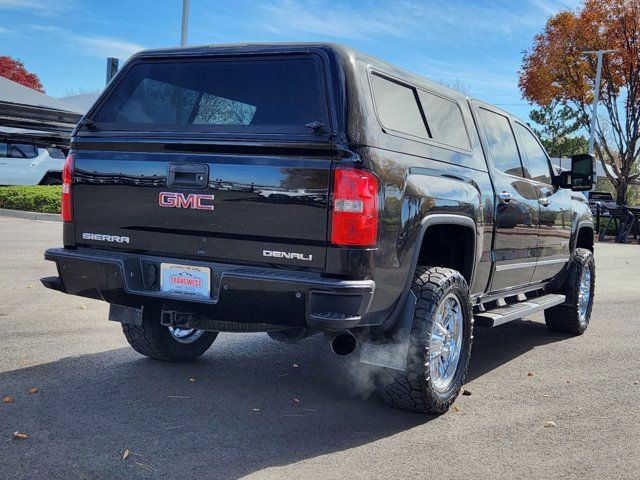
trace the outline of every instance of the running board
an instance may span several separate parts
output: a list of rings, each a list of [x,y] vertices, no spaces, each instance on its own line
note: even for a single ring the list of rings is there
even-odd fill
[[[566,299],[565,295],[555,294],[549,294],[515,303],[510,304],[474,314],[475,325],[483,327],[494,327],[532,314],[563,303]]]

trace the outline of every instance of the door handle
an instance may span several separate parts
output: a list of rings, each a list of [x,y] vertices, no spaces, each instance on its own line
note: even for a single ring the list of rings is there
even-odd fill
[[[538,203],[543,206],[548,206],[551,202],[552,201],[548,198],[546,197],[542,197],[538,199]]]
[[[170,188],[203,189],[207,187],[209,180],[209,166],[206,164],[170,164],[168,169],[167,186]]]
[[[499,201],[504,204],[509,203],[513,198],[513,194],[509,193],[510,192],[503,191],[498,194]]]

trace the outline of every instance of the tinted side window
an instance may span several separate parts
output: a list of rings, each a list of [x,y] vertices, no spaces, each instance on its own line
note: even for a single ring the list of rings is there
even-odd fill
[[[469,140],[459,105],[452,101],[418,89],[418,93],[432,138],[436,141],[452,146],[468,150],[470,149]]]
[[[515,138],[507,117],[481,108],[480,113],[488,141],[492,159],[495,167],[501,171],[512,175],[524,177],[523,170]]]
[[[66,156],[62,150],[58,148],[54,148],[52,147],[47,149],[50,157],[56,159],[64,159],[67,157]]]
[[[37,149],[35,145],[29,144],[11,144],[9,150],[9,157],[16,158],[33,158],[37,157],[38,153]]]
[[[414,89],[387,79],[375,74],[370,76],[378,115],[383,126],[388,129],[422,138],[424,139],[428,138],[427,131],[416,97]]]
[[[527,158],[531,178],[537,181],[549,184],[551,183],[551,178],[548,160],[542,148],[536,139],[530,131],[520,124],[516,123],[516,129],[521,140],[524,152]]]
[[[6,157],[8,152],[8,146],[6,143],[2,142],[0,142],[0,157]]]

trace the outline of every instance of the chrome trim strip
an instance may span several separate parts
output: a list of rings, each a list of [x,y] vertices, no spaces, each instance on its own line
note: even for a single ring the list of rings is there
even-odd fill
[[[504,271],[525,268],[530,268],[534,267],[538,265],[542,266],[545,265],[549,265],[563,263],[563,264],[568,262],[569,258],[564,259],[557,259],[538,261],[500,265],[496,265],[496,271]]]
[[[568,256],[567,258],[538,261],[537,260],[536,265],[546,265],[563,263],[568,263],[570,259]]]
[[[502,299],[519,295],[542,289],[549,283],[548,280],[527,285],[515,287],[511,287],[506,289],[480,294],[472,297],[478,304],[490,302],[498,299]]]

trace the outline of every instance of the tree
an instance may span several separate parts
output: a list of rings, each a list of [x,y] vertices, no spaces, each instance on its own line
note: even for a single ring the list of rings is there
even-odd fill
[[[44,93],[44,89],[37,75],[33,73],[28,72],[21,61],[12,58],[8,56],[0,56],[0,76],[1,76],[30,88],[38,91]]]
[[[586,153],[588,148],[588,140],[582,136],[571,136],[582,128],[582,122],[571,108],[560,104],[555,100],[550,103],[538,109],[532,110],[529,115],[531,120],[542,127],[541,129],[534,129],[550,156],[555,157],[570,157],[575,154]]]
[[[640,0],[584,0],[582,8],[574,12],[564,11],[549,18],[543,32],[535,36],[532,50],[525,52],[519,82],[524,98],[541,106],[546,106],[555,101],[570,108],[585,129],[589,129],[596,67],[595,55],[584,55],[585,50],[616,49],[615,53],[606,55],[603,64],[600,102],[604,108],[604,114],[598,118],[596,133],[596,155],[611,165],[614,175],[605,169],[610,180],[616,188],[618,204],[626,203],[628,184],[640,177],[635,166],[640,154]]]
[[[446,82],[439,82],[441,83],[445,86],[454,90],[455,90],[464,95],[467,95],[470,89],[468,85],[458,79],[454,79],[452,83]]]

